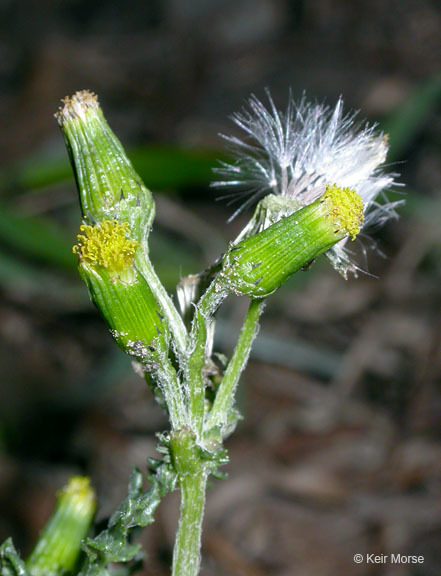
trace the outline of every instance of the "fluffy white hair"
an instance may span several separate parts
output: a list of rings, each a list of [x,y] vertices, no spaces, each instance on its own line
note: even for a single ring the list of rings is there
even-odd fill
[[[384,172],[383,166],[388,150],[388,139],[376,126],[357,120],[358,112],[343,113],[343,101],[340,97],[334,109],[327,105],[307,102],[304,95],[297,104],[290,94],[286,112],[277,110],[270,93],[267,89],[268,107],[253,94],[242,111],[232,116],[233,121],[245,133],[243,137],[221,135],[227,140],[232,156],[232,162],[222,162],[215,172],[222,178],[212,184],[217,187],[237,189],[224,196],[242,202],[232,217],[270,193],[287,197],[293,200],[293,211],[314,201],[325,192],[326,186],[332,184],[353,189],[362,197],[364,204],[364,230],[384,224],[388,219],[398,217],[395,208],[403,201],[389,202],[384,192],[394,186],[397,174]],[[352,261],[344,239],[333,247],[327,254],[334,267],[346,277],[349,272],[356,273],[360,268]]]

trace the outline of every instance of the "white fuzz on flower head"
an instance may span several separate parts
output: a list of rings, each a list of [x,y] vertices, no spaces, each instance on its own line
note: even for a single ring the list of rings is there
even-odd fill
[[[236,192],[227,195],[233,200],[246,199],[232,217],[270,193],[285,198],[289,207],[280,217],[285,216],[314,201],[324,193],[328,185],[354,189],[363,199],[365,228],[384,224],[388,219],[397,217],[395,209],[401,202],[389,202],[383,193],[393,185],[396,174],[386,174],[381,167],[386,158],[388,147],[387,136],[377,130],[376,125],[371,126],[356,119],[357,113],[343,114],[343,99],[339,99],[334,109],[326,105],[307,102],[304,96],[297,104],[290,95],[286,112],[280,112],[276,107],[267,89],[268,108],[253,95],[244,109],[231,118],[244,133],[244,138],[222,135],[229,143],[233,158],[231,163],[223,163],[215,170],[223,179],[212,184],[219,188],[236,188]],[[334,267],[346,278],[349,271],[355,274],[359,268],[350,260],[345,238],[326,253]]]

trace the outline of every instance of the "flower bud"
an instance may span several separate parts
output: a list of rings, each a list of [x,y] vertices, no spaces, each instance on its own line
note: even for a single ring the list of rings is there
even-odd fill
[[[167,329],[153,294],[145,280],[135,267],[134,260],[139,243],[131,238],[131,233],[128,223],[119,223],[115,220],[103,220],[96,226],[82,225],[80,229],[82,233],[78,235],[78,242],[72,249],[78,255],[80,274],[88,286],[90,297],[109,325],[112,335],[123,350],[141,361],[146,362],[149,356],[149,349],[159,339],[162,343],[167,333]]]
[[[126,155],[120,142],[107,124],[95,94],[87,91],[81,91],[62,100],[63,104],[55,115],[63,133],[78,187],[83,217],[91,223],[99,222],[103,219],[117,219],[121,222],[128,221],[134,238],[141,242],[148,234],[154,214],[154,204],[151,193],[144,185]]]
[[[55,576],[59,574],[72,571],[74,568],[81,549],[81,542],[87,536],[96,508],[95,496],[88,477],[72,477],[66,487],[59,493],[55,510],[44,528],[34,549],[25,564],[32,576]]]
[[[326,192],[316,201],[273,224],[264,230],[232,246],[225,256],[221,275],[227,286],[232,292],[256,298],[266,297],[277,289],[294,273],[347,236],[355,239],[363,222],[363,200],[354,190],[333,186],[326,187]]]

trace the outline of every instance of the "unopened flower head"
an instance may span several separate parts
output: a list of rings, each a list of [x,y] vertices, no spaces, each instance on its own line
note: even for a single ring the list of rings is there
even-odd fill
[[[120,222],[128,222],[134,239],[146,245],[155,211],[152,195],[142,182],[128,158],[122,145],[106,121],[96,95],[89,91],[83,90],[63,99],[61,107],[55,116],[63,133],[77,182],[84,220],[89,224],[95,224],[103,219],[107,220],[116,219]]]
[[[375,125],[371,126],[356,119],[357,113],[343,114],[343,102],[341,97],[334,109],[322,104],[308,103],[304,97],[297,104],[290,96],[286,112],[279,112],[267,90],[268,107],[252,96],[243,110],[232,117],[234,121],[244,133],[244,137],[224,136],[230,145],[233,156],[232,163],[223,163],[215,170],[222,178],[214,186],[237,189],[231,195],[232,201],[246,198],[233,217],[256,201],[268,195],[274,195],[279,199],[274,204],[277,214],[272,216],[272,221],[280,219],[313,202],[325,193],[328,186],[354,189],[362,199],[364,207],[364,228],[384,224],[389,218],[397,217],[395,210],[398,202],[389,202],[383,193],[394,184],[395,174],[386,174],[381,167],[385,160],[388,148],[387,136],[377,130]],[[326,253],[334,267],[346,277],[349,271],[355,273],[360,269],[350,260],[346,237]],[[263,227],[271,224],[269,220]]]

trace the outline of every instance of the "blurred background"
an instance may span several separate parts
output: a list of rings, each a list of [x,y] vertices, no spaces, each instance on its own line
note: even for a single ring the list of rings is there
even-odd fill
[[[441,343],[440,282],[441,246],[440,95],[441,14],[436,0],[201,0],[0,1],[1,152],[0,157],[0,366],[0,541],[10,535],[26,556],[51,510],[56,492],[72,473],[90,474],[100,498],[99,519],[104,519],[124,497],[130,469],[135,464],[146,471],[145,456],[155,456],[155,432],[165,428],[166,421],[127,358],[115,346],[80,282],[71,249],[81,219],[76,192],[61,135],[52,116],[64,96],[82,88],[97,92],[109,123],[124,143],[139,173],[155,194],[158,215],[152,237],[153,260],[170,293],[183,275],[203,269],[243,227],[250,213],[227,225],[232,210],[209,187],[214,164],[226,152],[219,134],[235,130],[228,116],[240,109],[251,92],[262,98],[268,86],[278,107],[285,108],[289,92],[334,104],[341,93],[348,109],[356,109],[391,135],[389,161],[406,187],[406,203],[399,218],[374,235],[378,250],[358,259],[369,273],[345,282],[323,258],[269,299],[261,330],[241,386],[239,403],[245,419],[227,445],[230,455],[227,481],[214,480],[208,494],[203,549],[203,576],[338,576],[345,574],[398,576],[439,574],[441,529],[440,362]],[[158,509],[155,523],[140,536],[149,553],[144,575],[168,575],[178,507],[177,495],[169,495]],[[219,316],[217,350],[230,354],[246,307],[245,299],[232,298]],[[354,553],[424,555],[423,566],[353,564]]]

